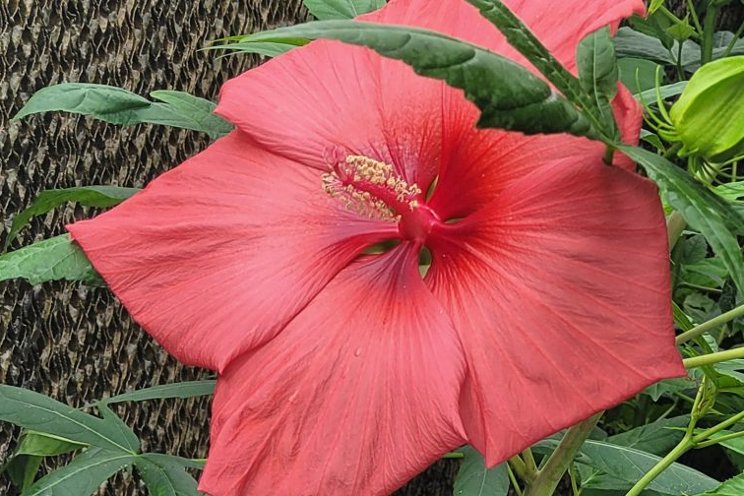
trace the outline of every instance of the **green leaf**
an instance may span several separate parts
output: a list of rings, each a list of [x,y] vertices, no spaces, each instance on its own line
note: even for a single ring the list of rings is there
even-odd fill
[[[648,8],[648,14],[652,14],[657,10],[663,6],[665,2],[665,0],[651,0],[651,1]]]
[[[687,378],[677,378],[660,381],[646,388],[642,393],[648,395],[653,401],[657,401],[663,396],[675,397],[675,394],[684,391],[694,389],[698,386],[694,381]]]
[[[0,281],[19,278],[28,280],[32,284],[37,284],[48,281],[57,280],[82,281],[86,283],[100,285],[102,281],[91,265],[81,248],[71,240],[69,236],[65,234],[37,242],[15,251],[0,256]]]
[[[502,464],[488,470],[485,465],[485,461],[479,453],[471,447],[467,446],[459,450],[464,456],[454,483],[454,490],[453,494],[456,496],[507,496],[509,493],[510,482],[508,477],[506,465]]]
[[[34,113],[54,111],[63,111],[91,116],[112,124],[127,125],[146,123],[160,124],[204,132],[214,138],[227,134],[233,126],[212,113],[215,103],[181,92],[153,92],[153,97],[166,103],[153,102],[124,89],[103,85],[83,83],[64,83],[41,89],[33,95],[13,119],[20,119]]]
[[[744,181],[738,181],[720,185],[715,188],[716,193],[722,197],[730,201],[738,200],[744,196]]]
[[[619,446],[603,441],[588,440],[581,449],[582,453],[587,456],[589,460],[582,458],[580,461],[609,476],[622,485],[622,487],[613,487],[612,489],[627,489],[631,487],[662,458],[640,450],[623,446]],[[680,463],[674,463],[649,484],[648,489],[663,494],[674,496],[678,496],[682,494],[694,494],[711,489],[717,486],[719,482],[712,478]],[[594,481],[587,484],[587,487],[596,487],[600,482]],[[604,488],[611,489],[604,484]]]
[[[632,448],[649,453],[661,456],[665,455],[681,440],[684,435],[684,430],[679,429],[688,425],[690,418],[686,415],[658,420],[609,437],[605,440],[614,445]]]
[[[484,49],[437,33],[421,29],[346,20],[348,21],[318,21],[245,36],[242,41],[277,41],[300,38],[314,39],[325,38],[368,47],[387,57],[403,61],[413,67],[418,74],[446,81],[449,85],[465,90],[465,95],[481,109],[481,117],[477,126],[500,128],[519,131],[529,134],[556,132],[565,132],[585,136],[594,136],[595,132],[584,116],[568,101],[554,92],[544,81],[513,61]]]
[[[659,155],[636,147],[622,145],[617,148],[644,167],[648,175],[659,185],[669,204],[677,210],[691,226],[701,232],[723,263],[740,292],[744,294],[744,265],[739,245],[736,237],[732,232],[744,233],[744,221],[731,204],[720,197],[687,173]]]
[[[172,115],[169,119],[168,113],[164,113],[155,123],[199,131],[207,133],[211,139],[216,139],[229,133],[232,129],[233,125],[213,113],[216,106],[213,102],[181,91],[165,90],[157,90],[150,93],[151,97],[162,102],[166,103]]]
[[[0,468],[0,474],[6,472],[15,486],[24,491],[32,485],[43,461],[43,457],[39,456],[22,455],[18,456],[13,456],[4,466]]]
[[[101,400],[98,404],[110,404],[131,401],[143,401],[173,398],[188,398],[200,396],[205,396],[213,394],[216,380],[203,380],[161,385],[151,387],[133,391]]]
[[[711,491],[702,494],[706,496],[740,496],[744,494],[744,473],[727,480]]]
[[[24,455],[39,456],[43,457],[50,456],[55,456],[71,452],[88,446],[86,444],[82,444],[63,438],[39,432],[31,431],[25,431],[13,456]]]
[[[615,129],[614,117],[610,103],[617,92],[618,68],[614,47],[609,27],[605,27],[590,34],[580,42],[577,51],[577,64],[579,72],[579,82],[583,90],[593,98],[595,107],[599,110],[605,129]]]
[[[130,188],[110,186],[85,186],[62,189],[45,190],[41,192],[30,206],[14,217],[4,248],[5,251],[9,244],[33,217],[44,214],[67,202],[76,202],[84,206],[103,208],[114,206],[141,190],[134,188]]]
[[[687,80],[662,86],[659,89],[662,99],[670,98],[681,94],[687,85]],[[647,104],[654,104],[656,100],[656,89],[652,88],[641,92],[634,95],[638,100]]]
[[[112,426],[112,431],[115,427],[120,439],[124,441],[124,446],[128,452],[135,453],[139,451],[140,446],[139,439],[131,429],[124,421],[105,405],[97,405],[97,408],[102,418]]]
[[[268,57],[275,57],[285,53],[298,46],[302,46],[308,43],[308,40],[300,38],[295,40],[285,40],[274,42],[244,41],[238,41],[223,45],[217,45],[205,48],[208,50],[223,50],[242,53],[256,54]]]
[[[303,0],[303,2],[310,13],[319,20],[328,20],[351,19],[358,16],[378,9],[382,7],[386,4],[386,0]]]
[[[624,58],[618,60],[619,80],[630,90],[638,96],[637,94],[651,89],[655,89],[656,83],[656,73],[660,66],[654,62],[649,60],[634,58]],[[655,101],[655,91],[651,99],[645,101],[646,105]]]
[[[87,496],[93,494],[103,482],[119,471],[130,466],[137,457],[129,453],[116,452],[93,448],[75,457],[71,463],[52,472],[39,480],[27,490],[23,492],[21,496]]]
[[[118,425],[108,420],[99,418],[75,409],[41,394],[26,389],[5,385],[0,385],[0,419],[33,431],[49,434],[76,443],[90,445],[117,451],[127,452],[131,444],[131,433],[123,433]]]
[[[135,466],[140,474],[147,487],[150,496],[198,496],[202,494],[197,489],[197,481],[187,472],[183,466],[176,463],[165,458],[153,456],[149,454],[143,454],[134,461]]]

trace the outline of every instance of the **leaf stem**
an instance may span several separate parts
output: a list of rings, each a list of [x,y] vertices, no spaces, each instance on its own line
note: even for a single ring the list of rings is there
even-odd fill
[[[703,29],[700,22],[699,17],[696,10],[692,0],[687,0],[688,10],[691,16],[696,29],[699,34],[703,34]]]
[[[555,489],[586,439],[587,439],[604,412],[602,411],[568,429],[560,443],[538,474],[534,481],[530,484],[525,492],[525,496],[550,496],[554,494]]]
[[[701,65],[709,62],[712,60],[714,36],[716,24],[718,9],[714,2],[710,2],[705,14],[701,54]]]
[[[651,482],[678,459],[678,458],[695,446],[691,436],[688,432],[677,446],[663,458],[636,483],[625,496],[637,496],[641,494]]]
[[[512,486],[517,495],[518,496],[523,496],[523,492],[519,485],[519,484],[509,463],[506,464],[506,465],[508,476],[510,480]]]
[[[734,359],[744,358],[744,347],[722,351],[689,358],[683,360],[684,366],[688,369],[710,365]]]
[[[697,435],[692,438],[693,442],[697,444],[703,441],[707,440],[713,435],[735,424],[744,418],[744,411],[743,411],[721,422]]]
[[[724,58],[729,56],[739,38],[744,34],[744,22],[742,22],[730,42],[727,46],[722,56]]]
[[[682,344],[722,325],[728,322],[744,315],[744,305],[741,305],[701,324],[688,331],[681,334],[676,337],[676,344]]]
[[[708,440],[700,443],[695,446],[696,449],[699,449],[711,446],[726,441],[744,436],[744,431],[736,432]]]

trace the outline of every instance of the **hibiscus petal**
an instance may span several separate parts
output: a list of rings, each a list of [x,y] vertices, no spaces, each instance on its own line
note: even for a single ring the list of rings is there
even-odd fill
[[[276,338],[257,350],[237,359],[219,378],[214,400],[210,454],[199,488],[213,496],[253,494],[312,495],[385,495],[393,491],[442,455],[465,442],[458,410],[459,394],[465,367],[459,340],[447,317],[419,277],[416,252],[406,243],[385,254],[361,259],[342,271]]]
[[[479,130],[462,124],[470,119],[474,120],[477,114],[470,109],[453,107],[442,132],[447,138],[442,151],[441,168],[437,186],[428,204],[444,219],[465,217],[494,200],[509,184],[520,179],[538,169],[562,163],[595,163],[603,159],[606,146],[600,142],[562,134],[526,136],[522,134],[488,129]],[[613,108],[625,143],[638,144],[643,110],[627,89],[620,84]],[[616,153],[613,164],[628,170],[635,170],[635,163],[621,154]]]
[[[462,402],[462,414],[471,443],[486,455],[489,466],[503,461],[536,441],[627,398],[656,381],[686,373],[674,344],[665,223],[656,188],[651,182],[626,171],[596,163],[546,167],[508,186],[495,201],[469,218],[449,227],[450,233],[430,241],[434,260],[426,281],[449,312],[464,344],[469,373]]]
[[[68,226],[69,231],[134,318],[181,362],[222,370],[233,357],[269,339],[311,299],[340,270],[366,246],[392,236],[396,231],[394,224],[361,219],[324,193],[317,173],[257,148],[238,131],[214,143],[205,151],[155,180],[142,192],[111,211],[92,219]]]

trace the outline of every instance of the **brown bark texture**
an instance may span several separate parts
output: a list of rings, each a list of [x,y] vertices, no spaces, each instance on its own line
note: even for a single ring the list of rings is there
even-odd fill
[[[207,137],[193,132],[158,126],[117,127],[87,118],[58,114],[36,115],[17,123],[9,120],[35,91],[54,83],[79,81],[119,86],[143,95],[158,89],[176,89],[214,100],[223,81],[260,62],[256,58],[241,56],[218,59],[214,52],[197,51],[211,40],[229,35],[247,33],[308,18],[299,0],[0,0],[0,214],[6,225],[0,243],[4,242],[10,218],[29,204],[41,190],[95,184],[105,184],[138,187],[207,146]],[[74,406],[131,389],[205,377],[206,372],[178,364],[132,322],[126,312],[107,289],[60,283],[32,286],[21,281],[0,282],[0,383],[29,388]],[[122,404],[118,411],[142,439],[143,450],[197,457],[205,457],[208,444],[209,399]],[[37,219],[11,246],[11,250],[62,232],[65,223],[94,214],[89,210],[69,206]],[[455,462],[442,462],[400,493],[408,495],[450,495]],[[146,495],[146,491],[136,476],[124,473],[113,478],[100,492],[107,495]],[[12,452],[20,430],[0,422],[0,466]],[[8,480],[0,477],[0,495],[15,494]]]

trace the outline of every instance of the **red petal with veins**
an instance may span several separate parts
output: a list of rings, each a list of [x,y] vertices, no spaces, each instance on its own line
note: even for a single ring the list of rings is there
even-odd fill
[[[237,355],[268,340],[367,245],[389,237],[397,231],[395,225],[360,218],[323,193],[318,174],[265,151],[235,132],[175,169],[157,178],[142,192],[111,211],[92,219],[68,226],[69,231],[131,315],[171,353],[185,363],[221,370]]]
[[[448,227],[449,233],[431,242],[434,261],[426,281],[452,318],[464,346],[469,372],[461,407],[470,443],[485,455],[489,466],[499,463],[544,437],[622,401],[654,382],[686,373],[674,344],[665,222],[654,184],[626,171],[596,163],[566,164],[543,168],[506,187],[495,201],[461,222]]]
[[[342,271],[277,337],[259,349],[236,360],[219,379],[213,407],[211,450],[199,488],[214,496],[255,495],[387,495],[444,454],[465,442],[458,410],[458,398],[466,368],[456,332],[419,277],[416,252],[406,243],[383,255],[361,259]]]
[[[223,88],[217,111],[265,146],[312,167],[326,169],[339,152],[366,155],[395,165],[403,177],[426,191],[432,179],[439,174],[439,185],[432,203],[442,217],[461,217],[492,200],[504,185],[542,165],[570,155],[578,162],[604,156],[603,144],[567,135],[525,137],[518,133],[473,129],[479,112],[460,92],[438,81],[418,76],[403,62],[386,59],[366,49],[329,41],[317,41],[277,58],[226,83]],[[508,2],[570,69],[574,68],[576,46],[583,36],[605,25],[617,26],[621,18],[643,10],[642,0],[603,0],[592,2],[530,2]],[[468,40],[525,63],[527,62],[507,44],[497,29],[464,0],[392,0],[384,9],[362,16],[362,20],[424,27]],[[641,122],[640,108],[627,91],[621,91],[614,105],[626,142],[636,144]],[[616,164],[632,169],[633,163],[618,155]],[[555,15],[556,10],[571,14]]]

